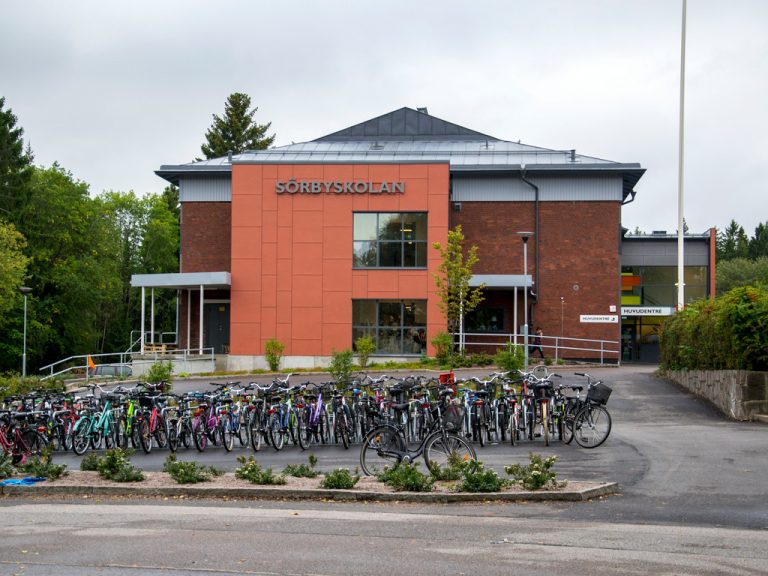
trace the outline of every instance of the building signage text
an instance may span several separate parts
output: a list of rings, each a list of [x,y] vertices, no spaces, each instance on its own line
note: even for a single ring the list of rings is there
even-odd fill
[[[286,181],[277,180],[275,188],[277,194],[400,194],[404,194],[405,188],[405,183],[401,181],[397,182],[390,182],[384,181],[380,182],[364,181],[331,181],[329,182],[290,179]]]
[[[610,315],[580,315],[580,323],[618,323],[618,315]]]
[[[673,314],[673,307],[645,306],[641,306],[639,307],[622,307],[621,312],[623,316],[669,316]]]

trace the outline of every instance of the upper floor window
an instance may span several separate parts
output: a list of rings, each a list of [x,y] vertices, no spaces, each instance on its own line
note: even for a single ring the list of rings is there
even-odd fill
[[[427,268],[427,213],[354,213],[353,238],[353,268]]]

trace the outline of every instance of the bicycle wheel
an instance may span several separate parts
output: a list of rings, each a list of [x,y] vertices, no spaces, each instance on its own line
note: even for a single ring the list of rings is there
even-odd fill
[[[360,462],[361,468],[366,475],[376,475],[382,472],[385,468],[392,467],[398,464],[406,453],[405,442],[396,429],[386,426],[381,426],[370,431],[363,440],[360,455]]]
[[[193,422],[193,434],[192,434],[194,445],[199,452],[203,452],[207,446],[208,440],[206,421],[207,416],[204,414],[196,417]]]
[[[424,459],[428,469],[433,466],[437,465],[441,467],[449,466],[449,462],[457,458],[462,462],[477,459],[476,453],[473,447],[462,438],[454,434],[437,431],[430,436],[425,443],[424,454]]]
[[[576,414],[580,411],[582,405],[572,401],[565,405],[562,418],[563,420],[563,439],[564,443],[569,444],[573,441],[573,426]]]
[[[335,422],[335,433],[337,444],[340,439],[345,449],[349,449],[349,430],[347,422],[347,418],[345,414],[341,413],[336,415]]]
[[[573,435],[578,445],[584,448],[595,448],[601,445],[607,438],[610,433],[611,427],[611,417],[607,410],[602,406],[594,404],[587,404],[577,415],[573,424]]]
[[[19,443],[17,445],[19,449],[18,452],[27,456],[38,456],[41,454],[47,443],[44,436],[34,429],[26,429],[21,435]]]
[[[262,415],[259,411],[255,411],[250,419],[250,433],[249,431],[251,445],[254,451],[256,452],[260,451],[263,441],[263,433],[261,426]]]
[[[251,428],[248,425],[247,418],[241,413],[235,417],[234,422],[239,442],[241,447],[244,447],[248,445],[250,441],[249,433]]]
[[[193,434],[189,417],[183,417],[179,429],[178,435],[180,444],[184,446],[184,448],[189,448],[191,443],[193,442],[192,438]]]
[[[114,448],[116,444],[116,426],[114,421],[110,418],[105,431],[103,432],[104,438],[103,440],[105,449],[109,449]]]
[[[179,444],[178,428],[180,424],[178,420],[171,420],[168,424],[168,447],[171,453],[175,453],[177,451]]]
[[[307,428],[306,421],[306,417],[304,412],[300,412],[296,414],[297,433],[296,431],[298,443],[302,450],[306,450],[311,444],[311,436]]]
[[[509,421],[509,435],[510,443],[513,447],[515,445],[518,439],[519,429],[519,409],[516,407],[511,410]]]
[[[330,437],[331,433],[329,418],[327,411],[323,410],[320,416],[320,421],[318,427],[318,432],[320,437],[320,441],[324,444],[329,444],[331,439]]]
[[[138,429],[139,431],[139,438],[142,450],[147,454],[151,453],[152,447],[152,435],[149,421],[147,418],[143,418],[139,423]]]
[[[280,451],[283,447],[285,442],[286,432],[281,427],[280,416],[279,412],[273,412],[269,417],[267,428],[269,432],[271,444],[275,450]]]
[[[90,428],[90,421],[88,418],[84,418],[76,424],[72,443],[72,447],[75,454],[82,455],[87,451],[90,444],[90,436],[89,432]]]
[[[231,428],[231,422],[229,414],[222,414],[219,419],[218,430],[219,437],[227,453],[230,452],[234,449],[234,434]]]
[[[159,448],[163,448],[167,447],[168,443],[168,428],[167,423],[164,417],[158,413],[155,424],[154,434],[153,434]]]

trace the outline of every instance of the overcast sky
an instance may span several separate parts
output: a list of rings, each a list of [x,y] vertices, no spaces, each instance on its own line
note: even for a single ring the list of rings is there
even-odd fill
[[[258,108],[257,122],[272,122],[278,145],[307,141],[405,106],[428,107],[429,114],[499,138],[623,162],[638,162],[648,171],[638,184],[636,201],[623,209],[623,226],[644,231],[677,229],[679,83],[682,0],[450,0],[369,2],[364,0],[232,1],[155,0],[43,2],[35,0],[4,1],[0,23],[0,94],[19,119],[39,165],[50,166],[55,160],[98,193],[106,190],[160,192],[166,183],[152,172],[162,164],[186,163],[198,156],[213,114],[222,114],[226,96],[235,91],[248,93]],[[692,233],[737,220],[751,237],[758,222],[768,222],[768,0],[689,0],[686,101],[685,218]]]

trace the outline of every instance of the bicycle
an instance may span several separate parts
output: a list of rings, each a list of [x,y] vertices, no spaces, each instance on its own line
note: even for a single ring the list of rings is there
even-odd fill
[[[4,454],[11,456],[12,465],[23,464],[31,456],[39,456],[46,444],[45,437],[36,429],[20,425],[26,424],[26,420],[31,417],[30,413],[21,413],[8,410],[0,412],[0,446]]]
[[[401,423],[397,425],[390,423],[379,425],[368,433],[362,443],[360,455],[360,467],[366,475],[377,475],[390,466],[395,466],[402,462],[411,463],[422,455],[428,469],[435,465],[446,466],[452,456],[457,456],[464,461],[477,458],[473,447],[452,430],[460,430],[464,414],[462,408],[451,400],[452,390],[444,390],[440,392],[441,401],[435,403],[434,418],[431,430],[421,441],[415,449],[408,449],[405,426]],[[402,408],[408,408],[406,403]]]
[[[566,408],[564,419],[565,428],[564,433],[567,438],[567,443],[574,439],[580,447],[591,449],[602,445],[610,434],[612,423],[610,414],[605,407],[612,391],[610,387],[586,373],[575,373],[576,376],[586,377],[587,381],[587,395],[585,400],[581,400],[580,395],[581,387],[572,387],[577,391],[577,396]]]

